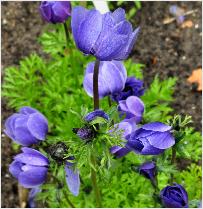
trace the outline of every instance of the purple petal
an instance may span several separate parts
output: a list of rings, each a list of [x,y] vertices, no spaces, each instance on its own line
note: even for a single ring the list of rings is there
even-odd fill
[[[42,2],[40,8],[40,12],[42,16],[45,20],[49,22],[51,20],[51,16],[52,8],[50,7],[53,7],[49,4]]]
[[[166,149],[174,145],[175,144],[175,140],[173,136],[168,132],[156,132],[151,135],[146,137],[151,145],[157,148],[162,149]]]
[[[23,116],[19,117],[15,120],[15,128],[14,132],[15,138],[17,142],[18,143],[24,146],[30,146],[30,145],[38,143],[38,141],[30,132],[27,127],[27,123],[29,116],[30,115],[21,115]]]
[[[153,123],[149,123],[142,126],[142,129],[155,131],[162,132],[168,131],[171,130],[171,126],[166,125],[160,122],[151,122]]]
[[[90,122],[98,117],[101,117],[107,120],[109,120],[109,116],[102,110],[98,110],[100,109],[96,110],[87,114],[84,119],[85,121]]]
[[[186,204],[188,201],[188,195],[185,189],[183,189],[185,188],[180,185],[175,183],[174,185],[179,188],[182,194],[182,197]]]
[[[66,179],[66,180],[68,187],[70,191],[74,196],[78,196],[79,192],[80,184],[79,172],[78,170],[74,171],[72,167],[67,164],[65,165]]]
[[[132,132],[136,130],[136,123],[133,121],[127,120],[123,120],[125,121],[121,121],[120,123],[114,125],[114,127],[117,127],[119,131],[120,130],[121,130],[125,131],[123,132],[123,136],[124,138],[128,135],[132,133]]]
[[[23,165],[23,163],[17,161],[13,161],[10,165],[9,168],[9,172],[16,178],[18,178],[19,174],[22,172],[21,168]]]
[[[43,166],[47,166],[49,163],[48,159],[43,155],[41,153],[34,150],[30,148],[31,149],[27,148],[23,148],[21,149],[25,152],[17,155],[16,155],[14,159],[17,161],[30,165]]]
[[[78,32],[79,28],[81,24],[85,19],[88,13],[88,10],[80,6],[77,6],[73,8],[71,16],[71,24],[73,36],[77,46],[78,47],[79,38],[80,34]]]
[[[70,2],[62,2],[58,1],[57,3],[57,0],[53,6],[52,5],[52,10],[54,14],[54,16],[59,20],[55,22],[65,22],[65,21],[70,15]]]
[[[44,140],[48,131],[48,122],[44,116],[40,113],[33,113],[35,114],[31,114],[28,120],[27,125],[28,128],[32,135],[36,138],[40,140]]]
[[[5,129],[4,131],[6,134],[8,136],[15,141],[16,141],[14,133],[15,122],[17,118],[21,116],[21,114],[16,113],[14,114],[8,118],[5,122]]]
[[[124,147],[114,146],[110,148],[110,152],[113,154],[115,154],[117,158],[120,158],[126,155],[130,152],[130,150]]]
[[[127,106],[129,111],[135,115],[138,116],[142,116],[142,115],[144,111],[144,104],[140,98],[135,96],[131,96],[127,98],[126,103]]]
[[[42,189],[39,187],[35,187],[31,189],[29,193],[28,199],[28,203],[30,208],[36,208],[35,199],[36,195],[41,192]]]
[[[25,107],[20,108],[19,113],[27,115],[27,114],[31,114],[34,113],[39,112],[39,111],[35,109],[28,106],[23,106]]]
[[[91,50],[98,38],[102,28],[102,15],[96,10],[90,10],[87,15],[85,19],[80,25],[78,29],[78,46],[84,53],[89,54]]]
[[[19,182],[23,187],[28,188],[32,188],[40,185],[44,183],[46,179],[48,168],[44,167],[34,166],[30,166],[30,169],[26,171],[20,173],[18,178]]]
[[[112,16],[116,24],[120,22],[125,20],[125,10],[121,8],[117,8],[112,14]]]

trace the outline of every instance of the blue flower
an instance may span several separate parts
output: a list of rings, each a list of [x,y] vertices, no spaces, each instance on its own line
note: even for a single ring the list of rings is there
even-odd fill
[[[144,111],[144,104],[141,99],[135,96],[130,96],[125,100],[123,100],[119,101],[118,106],[118,111],[119,111],[121,116],[125,115],[125,119],[134,119],[135,122],[138,123],[142,120],[142,116]]]
[[[29,146],[33,144],[36,144],[41,141],[44,140],[48,131],[48,122],[44,115],[43,116],[40,112],[33,108],[29,107],[22,107],[19,112],[14,114],[7,119],[5,123],[5,128],[4,132],[13,140],[17,143],[24,146]]]
[[[171,131],[171,126],[166,125],[160,122],[153,122],[144,125],[131,134],[130,137],[127,142],[126,147],[131,150],[139,154],[146,155],[157,155],[163,153],[165,149],[172,147],[175,143],[175,140],[170,131]]]
[[[143,81],[135,78],[136,77],[128,77],[126,81],[124,89],[121,91],[113,94],[111,97],[114,101],[119,102],[121,100],[125,100],[130,96],[135,96],[139,97],[143,95],[144,93]]]
[[[164,206],[167,208],[188,208],[188,195],[185,189],[180,185],[175,183],[173,186],[167,186],[161,190],[160,195],[160,197]]]
[[[9,168],[9,172],[16,178],[17,178],[19,182],[23,187],[28,188],[33,188],[37,186],[39,186],[45,182],[47,174],[49,163],[49,162],[48,158],[38,151],[30,148],[25,147],[23,148],[22,149],[23,153],[16,155],[13,162],[11,164]]]
[[[113,13],[109,12],[102,14],[98,11],[94,9],[88,10],[80,6],[76,6],[78,7],[73,8],[71,16],[72,16],[71,24],[72,28],[73,35],[76,45],[83,53],[88,54],[94,55],[98,59],[102,61],[118,60],[122,60],[127,58],[132,49],[137,38],[139,31],[139,27],[133,32],[132,26],[130,22],[126,20],[125,15],[125,11],[121,8],[116,9]]]
[[[71,5],[69,1],[42,1],[40,7],[40,12],[44,20],[48,21],[46,22],[57,23],[64,23],[71,14]]]
[[[102,98],[108,95],[114,94],[123,90],[126,82],[127,74],[126,70],[122,62],[118,61],[102,61],[104,62],[100,62],[99,71],[98,84],[99,98]],[[87,67],[84,78],[83,85],[85,90],[89,96],[93,97],[93,75],[95,62],[90,62]]]

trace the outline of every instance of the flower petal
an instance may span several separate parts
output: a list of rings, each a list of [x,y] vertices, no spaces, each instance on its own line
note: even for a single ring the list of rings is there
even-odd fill
[[[155,147],[161,149],[166,149],[174,145],[175,144],[175,140],[173,136],[172,136],[170,132],[156,132],[151,135],[147,136],[147,138],[150,144]]]
[[[35,187],[31,189],[29,193],[28,200],[29,208],[36,208],[35,199],[36,195],[41,192],[42,189],[39,187]]]
[[[79,172],[78,170],[74,171],[72,166],[69,166],[67,163],[65,166],[66,178],[66,180],[68,187],[70,191],[74,196],[78,196],[79,192],[80,184]]]
[[[129,111],[135,115],[136,116],[142,116],[142,115],[144,111],[144,104],[140,98],[135,96],[131,96],[127,98],[126,103],[127,106]]]
[[[28,128],[30,132],[35,138],[40,140],[44,140],[48,131],[48,122],[46,118],[40,113],[33,113],[35,114],[31,114],[28,120],[27,125]]]
[[[79,28],[81,24],[85,19],[88,13],[88,10],[80,6],[77,6],[72,9],[71,18],[71,26],[74,40],[75,40],[77,47],[78,47],[79,36],[80,34],[78,32]]]
[[[23,163],[19,162],[15,160],[15,161],[12,162],[9,167],[9,172],[16,178],[18,178],[19,174],[22,172],[21,168],[23,165]]]
[[[125,20],[125,10],[121,8],[117,8],[112,14],[113,20],[114,18],[115,23],[118,23]]]
[[[27,115],[27,114],[31,114],[34,113],[39,112],[39,111],[35,109],[28,106],[23,106],[25,107],[20,108],[19,113]]]
[[[46,179],[48,168],[44,167],[34,166],[32,166],[32,168],[24,172],[22,172],[20,173],[18,178],[19,182],[23,187],[28,188],[32,188],[40,185],[44,183]]]
[[[142,126],[142,129],[155,131],[162,132],[168,131],[171,130],[171,126],[165,125],[164,123],[158,122],[153,122],[146,124]]]
[[[87,15],[85,19],[80,25],[78,29],[78,35],[77,33],[78,39],[78,46],[84,53],[89,54],[91,50],[98,38],[102,28],[102,15],[96,10],[90,10]]]
[[[110,148],[110,152],[115,155],[116,155],[116,158],[120,158],[126,155],[130,152],[130,150],[124,147],[114,146]]]

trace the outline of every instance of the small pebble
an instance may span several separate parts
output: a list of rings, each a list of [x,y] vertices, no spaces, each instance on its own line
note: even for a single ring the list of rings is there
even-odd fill
[[[5,137],[5,134],[1,134],[2,137]]]
[[[192,109],[195,110],[197,108],[194,106],[192,106]]]
[[[9,178],[10,177],[9,174],[5,174],[5,178]]]
[[[185,60],[186,58],[186,56],[183,56],[182,59]]]
[[[198,29],[199,27],[199,25],[197,24],[195,24],[195,28]]]
[[[6,25],[7,24],[7,20],[5,19],[3,19],[3,25]]]

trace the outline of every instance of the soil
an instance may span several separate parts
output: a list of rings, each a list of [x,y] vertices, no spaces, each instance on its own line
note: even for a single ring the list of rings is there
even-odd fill
[[[202,24],[201,22],[202,6],[201,2],[142,2],[142,8],[138,11],[136,15],[132,20],[134,26],[141,26],[141,31],[133,51],[131,55],[135,62],[146,64],[144,71],[144,81],[147,88],[157,73],[161,79],[165,79],[171,76],[177,76],[178,80],[175,92],[175,100],[172,105],[175,109],[174,113],[185,114],[189,114],[192,116],[196,130],[201,131],[201,101],[202,97],[201,92],[196,91],[195,86],[188,83],[187,79],[194,69],[201,67],[202,47]],[[1,22],[2,26],[2,78],[3,76],[4,68],[11,65],[17,65],[22,58],[34,52],[44,55],[37,41],[37,38],[46,24],[41,18],[38,12],[38,8],[39,2],[2,2],[1,12],[2,16]],[[1,206],[4,208],[12,207],[13,208],[20,207],[18,193],[18,188],[17,181],[12,177],[8,171],[8,167],[12,160],[12,157],[16,154],[11,147],[11,141],[2,134],[2,141],[1,145],[2,155],[1,159],[2,163],[1,181],[2,189],[2,198]],[[185,20],[192,20],[193,26],[189,28],[181,28],[175,21],[169,24],[163,24],[164,19],[171,16],[169,13],[169,6],[175,3],[187,11],[197,9],[196,13],[187,16]],[[6,101],[2,98],[2,125],[8,116],[12,114],[13,110],[9,109],[6,105]],[[128,8],[134,3],[128,2]]]

